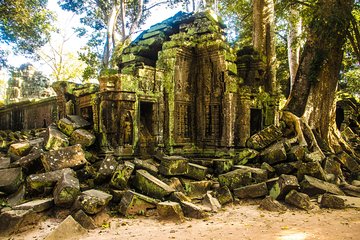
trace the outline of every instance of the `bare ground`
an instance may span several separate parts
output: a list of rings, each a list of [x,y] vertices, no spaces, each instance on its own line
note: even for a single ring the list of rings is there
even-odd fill
[[[88,231],[88,235],[76,239],[94,240],[111,239],[149,240],[154,239],[158,240],[163,239],[187,239],[191,240],[196,239],[204,240],[217,239],[284,239],[291,240],[314,239],[323,240],[360,239],[360,209],[349,208],[344,210],[329,210],[317,208],[309,212],[293,209],[283,213],[271,212],[260,210],[254,202],[246,202],[244,203],[231,205],[206,219],[187,219],[184,223],[165,222],[160,220],[155,216],[147,217],[143,216],[132,219],[124,218],[110,217],[106,214],[100,214],[96,219],[97,223],[104,226],[94,230]],[[62,220],[52,218],[40,223],[36,226],[21,233],[14,235],[6,239],[22,239],[26,240],[31,239],[42,239],[48,235]]]

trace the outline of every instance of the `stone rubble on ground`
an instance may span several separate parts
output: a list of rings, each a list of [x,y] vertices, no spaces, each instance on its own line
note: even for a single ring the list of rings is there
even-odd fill
[[[37,222],[32,220],[39,219],[42,212],[50,210],[70,216],[45,239],[57,239],[63,228],[70,229],[80,236],[86,232],[84,229],[96,229],[94,218],[106,209],[124,216],[143,215],[153,214],[155,210],[160,219],[182,222],[189,218],[206,218],[228,204],[245,199],[262,199],[259,205],[261,209],[280,212],[286,211],[290,205],[303,210],[311,211],[314,207],[342,209],[348,207],[360,207],[360,170],[359,160],[344,152],[336,155],[331,153],[324,155],[318,152],[311,152],[307,147],[298,145],[297,141],[287,139],[277,127],[271,126],[253,135],[248,141],[247,147],[230,156],[199,158],[160,155],[144,158],[128,158],[124,160],[111,153],[100,155],[89,154],[95,138],[89,129],[82,129],[88,125],[77,116],[72,116],[58,123],[59,128],[53,125],[47,129],[39,130],[47,134],[45,142],[35,135],[8,141],[7,146],[1,148],[0,167],[0,209],[0,230],[5,236],[15,232],[25,224]]]

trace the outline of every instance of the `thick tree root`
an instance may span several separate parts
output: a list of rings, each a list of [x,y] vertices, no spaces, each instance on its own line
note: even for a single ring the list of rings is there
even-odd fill
[[[292,113],[287,111],[283,111],[282,114],[281,120],[283,120],[286,124],[289,127],[295,132],[300,146],[308,147],[310,151],[314,152],[316,151],[320,153],[325,157],[324,153],[323,152],[319,146],[314,134],[311,129],[309,125],[301,118],[297,117],[296,115]]]

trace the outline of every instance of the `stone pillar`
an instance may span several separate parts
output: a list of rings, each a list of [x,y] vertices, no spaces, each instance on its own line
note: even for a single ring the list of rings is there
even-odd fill
[[[241,93],[239,97],[238,111],[239,117],[238,115],[239,126],[238,124],[239,128],[238,134],[239,133],[238,139],[239,141],[238,146],[243,147],[245,147],[247,139],[250,137],[250,127],[251,113],[250,108],[251,102],[249,93]]]

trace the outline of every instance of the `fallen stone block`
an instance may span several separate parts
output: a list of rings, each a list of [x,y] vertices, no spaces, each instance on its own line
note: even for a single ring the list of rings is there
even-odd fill
[[[305,210],[309,210],[313,208],[313,206],[310,200],[310,198],[307,194],[298,192],[296,190],[291,190],[286,196],[285,198],[285,202],[295,206],[298,208]]]
[[[51,232],[44,240],[57,240],[76,239],[80,239],[87,235],[87,230],[81,226],[78,222],[74,220],[74,219],[70,214],[64,221],[59,224],[56,229]]]
[[[96,181],[97,183],[101,183],[110,180],[115,172],[117,167],[119,163],[116,161],[115,157],[111,155],[107,155],[103,161],[102,161],[100,166],[97,172]]]
[[[86,128],[91,126],[91,123],[86,120],[82,117],[78,115],[68,115],[67,118],[74,123],[77,129],[80,128]]]
[[[65,147],[58,150],[51,150],[41,156],[41,160],[46,171],[53,171],[66,168],[79,168],[83,166],[87,163],[84,152],[80,145],[75,145],[73,146]]]
[[[234,159],[234,164],[237,165],[243,165],[247,163],[249,161],[257,158],[259,154],[259,152],[253,149],[249,148],[244,148],[246,149],[241,149],[237,154]]]
[[[79,127],[74,124],[70,119],[66,118],[62,118],[57,122],[57,126],[60,131],[68,136],[69,136]]]
[[[280,128],[275,126],[276,125],[272,125],[268,127],[253,135],[248,139],[246,143],[247,147],[252,148],[256,150],[260,150],[265,148],[268,146],[281,138],[283,134]]]
[[[69,146],[69,140],[67,136],[59,130],[55,127],[57,126],[50,125],[47,129],[47,136],[45,140],[45,149],[48,150],[57,150],[61,148]]]
[[[132,163],[128,161],[125,161],[124,164],[119,164],[116,169],[111,179],[111,185],[117,188],[118,189],[124,189],[128,188],[128,182],[135,168],[135,165]]]
[[[183,179],[184,182],[185,194],[192,199],[202,199],[207,192],[208,191],[211,189],[213,183],[211,182],[213,181],[202,180],[204,181],[191,181]]]
[[[345,205],[346,207],[355,208],[360,208],[360,197],[343,196],[340,196],[338,195],[336,196],[344,200],[345,201]]]
[[[184,194],[185,190],[182,183],[179,178],[175,177],[171,177],[170,179],[166,179],[166,177],[163,181],[172,188],[176,190],[175,191],[183,192]]]
[[[303,161],[306,153],[307,152],[307,148],[303,146],[297,145],[292,147],[287,155],[289,160],[292,161]]]
[[[18,205],[24,202],[25,202],[26,189],[25,184],[21,184],[17,191],[14,193],[10,195],[6,198],[7,205],[11,207]]]
[[[198,180],[202,180],[205,179],[208,172],[208,168],[197,164],[192,163],[188,163],[187,169],[187,173],[184,175],[190,178]]]
[[[42,212],[51,208],[54,204],[54,199],[52,198],[46,198],[44,199],[40,199],[34,200],[18,205],[12,207],[13,210],[31,210],[37,213]]]
[[[213,166],[215,173],[220,174],[225,173],[231,171],[234,164],[234,161],[231,159],[213,159]]]
[[[191,202],[191,199],[182,192],[180,192],[174,191],[176,192],[171,193],[169,197],[169,200],[180,203],[180,202],[184,201],[185,202]]]
[[[40,217],[40,215],[35,213],[31,210],[8,210],[10,211],[5,211],[1,212],[0,217],[0,236],[9,236],[14,233],[16,233],[19,229],[23,229],[24,227],[28,227],[32,225],[36,224]]]
[[[159,171],[162,175],[166,176],[170,176],[183,175],[187,173],[188,167],[188,160],[185,158],[178,156],[171,156],[167,157],[162,157],[161,162],[159,169]]]
[[[136,170],[136,172],[134,184],[136,188],[146,195],[150,196],[155,198],[162,199],[166,196],[170,195],[171,193],[175,191],[175,190],[157,178],[148,173],[147,171],[143,170]]]
[[[26,180],[28,188],[33,191],[41,192],[45,192],[48,188],[52,189],[59,180],[60,180],[64,173],[68,172],[72,172],[72,170],[68,168],[67,168],[59,170],[44,173],[36,174],[32,174],[28,176]]]
[[[159,173],[158,164],[154,161],[151,159],[145,160],[137,159],[135,158],[134,162],[136,170],[138,169],[142,169],[147,171],[151,174],[155,176]]]
[[[213,159],[203,158],[205,159],[194,158],[196,159],[191,158],[190,160],[189,158],[189,162],[200,165],[205,167],[212,168],[213,166]]]
[[[234,200],[232,194],[230,190],[227,186],[223,186],[217,189],[216,190],[216,196],[219,201],[220,204],[223,205],[230,203],[232,203]]]
[[[201,207],[194,204],[190,202],[181,202],[180,204],[184,214],[187,217],[199,219],[205,218],[209,216],[207,212]]]
[[[279,200],[277,199],[282,199],[292,190],[297,190],[299,189],[299,185],[298,181],[296,177],[291,175],[286,175],[282,174],[273,186],[270,191],[270,196],[274,199]]]
[[[89,216],[82,210],[81,209],[79,210],[73,214],[72,215],[72,216],[76,222],[78,222],[83,228],[91,230],[97,228],[97,227],[93,219]]]
[[[226,186],[230,189],[233,189],[248,185],[252,183],[253,181],[252,174],[250,171],[242,169],[238,169],[227,173],[219,175],[219,182],[221,186]]]
[[[340,185],[340,189],[347,195],[356,197],[360,197],[360,187],[351,185],[352,184],[343,183]]]
[[[0,191],[10,194],[16,192],[23,181],[24,181],[23,176],[22,169],[20,168],[11,168],[7,169],[0,169]]]
[[[341,197],[337,195],[334,195],[326,193],[321,197],[320,207],[325,208],[342,209],[343,209],[346,207],[345,204],[345,200],[341,198]]]
[[[332,183],[336,183],[337,179],[344,179],[344,178],[340,163],[333,159],[329,157],[325,159],[324,164],[324,170],[326,174],[330,174],[334,176]]]
[[[183,212],[181,207],[179,203],[167,201],[168,202],[162,202],[158,203],[157,208],[158,213],[161,219],[167,220],[171,220],[175,221],[184,222],[185,220]]]
[[[215,197],[212,195],[216,193],[211,192],[213,191],[208,191],[205,196],[202,202],[202,204],[208,207],[214,212],[216,212],[221,209],[221,205],[219,201],[219,200]]]
[[[320,162],[316,161],[314,162],[310,162],[302,163],[300,164],[297,172],[297,176],[299,181],[302,181],[305,175],[311,176],[317,178],[317,179],[326,180],[326,174],[322,167],[321,168]]]
[[[70,137],[70,144],[72,145],[79,144],[83,147],[88,147],[94,144],[96,139],[95,135],[88,131],[84,129],[78,129],[74,131],[73,132]]]
[[[99,190],[92,189],[83,192],[78,196],[74,204],[74,208],[77,209],[81,209],[86,213],[92,215],[101,212],[108,204],[112,198],[112,195],[111,195]]]
[[[42,152],[43,151],[39,149],[34,147],[28,155],[22,157],[16,161],[12,163],[12,166],[17,167],[22,167],[24,172],[27,174],[34,173],[42,168],[41,160],[40,159]]]
[[[337,195],[345,195],[344,193],[337,185],[323,181],[313,177],[305,175],[304,180],[300,183],[302,191],[310,196],[313,196],[319,194],[323,194],[327,192],[330,193]]]
[[[80,186],[79,181],[76,176],[76,173],[73,171],[68,171],[64,173],[63,174],[61,178],[57,183],[54,189],[53,195],[54,197],[54,202],[56,206],[69,207],[73,204],[77,197],[80,193]]]
[[[119,205],[119,212],[125,216],[132,215],[144,215],[147,210],[156,208],[157,205],[159,201],[141,194],[129,190],[125,192],[124,196],[123,196]]]
[[[322,162],[325,158],[325,156],[322,152],[318,151],[314,151],[316,152],[306,153],[305,152],[305,156],[304,160],[308,162]]]
[[[240,169],[251,172],[251,175],[253,179],[253,182],[256,183],[262,182],[267,180],[268,178],[268,176],[267,171],[264,170],[260,168],[256,168],[242,165],[234,165],[233,167],[234,171],[236,169]]]
[[[299,164],[296,162],[289,162],[291,163],[284,162],[286,163],[281,163],[274,165],[273,166],[277,175],[279,176],[283,174],[288,175],[296,175],[296,170],[297,172],[298,166]]]
[[[281,142],[279,142],[272,145],[261,152],[259,156],[262,162],[263,161],[268,163],[271,165],[285,161],[287,158],[286,151],[283,143]]]
[[[0,169],[5,169],[10,167],[10,158],[8,157],[0,157]]]
[[[239,198],[256,198],[266,196],[268,193],[267,185],[264,181],[263,183],[254,184],[238,188],[234,189],[233,191],[235,196]]]
[[[18,157],[22,157],[28,155],[32,147],[29,142],[21,142],[17,143],[11,144],[8,150],[8,154],[17,156]]]
[[[270,196],[266,196],[260,203],[259,208],[264,210],[276,212],[283,212],[287,210],[287,208],[282,204],[276,200],[274,199]]]
[[[260,169],[261,167],[261,169],[266,171],[269,178],[270,177],[274,177],[276,172],[275,168],[273,167],[269,164],[265,162],[264,161],[261,165]]]
[[[343,152],[337,156],[338,161],[342,163],[351,173],[359,173],[360,171],[360,165],[355,159],[345,152]]]

